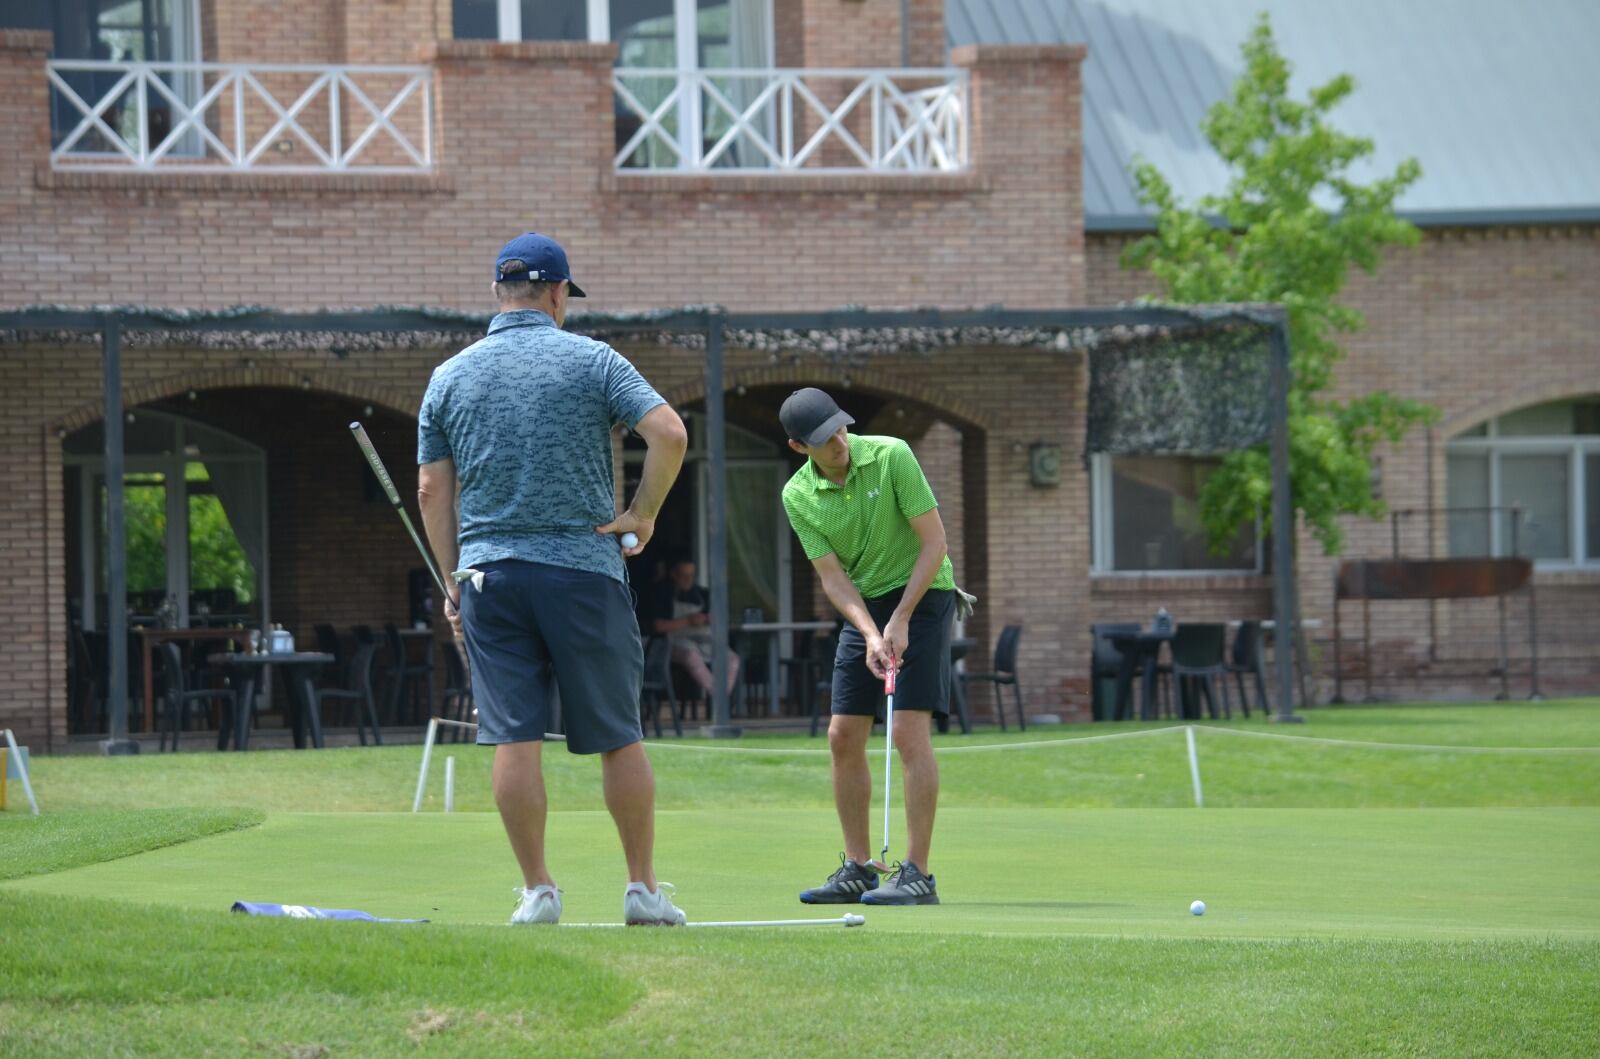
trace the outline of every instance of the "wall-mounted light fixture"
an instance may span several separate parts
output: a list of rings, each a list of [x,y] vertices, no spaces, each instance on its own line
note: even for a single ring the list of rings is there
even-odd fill
[[[1029,447],[1030,482],[1035,486],[1048,487],[1059,485],[1061,476],[1060,446],[1052,443],[1038,442]]]

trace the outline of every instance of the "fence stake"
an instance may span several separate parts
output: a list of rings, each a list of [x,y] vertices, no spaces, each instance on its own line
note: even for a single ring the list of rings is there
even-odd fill
[[[1194,725],[1185,726],[1185,731],[1188,755],[1193,787],[1194,800],[1196,808],[1203,807],[1202,785],[1198,760]]]

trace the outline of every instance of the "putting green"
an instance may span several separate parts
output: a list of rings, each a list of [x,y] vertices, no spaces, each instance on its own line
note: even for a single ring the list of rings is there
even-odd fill
[[[866,909],[870,931],[1242,937],[1366,936],[1600,938],[1600,808],[1409,810],[949,810],[941,811],[933,866],[945,904],[937,908]],[[502,924],[512,909],[516,870],[494,814],[284,814],[271,814],[263,826],[7,885],[22,890],[223,911],[236,899],[358,908],[377,914],[463,924]],[[833,814],[815,810],[666,811],[657,817],[660,876],[678,884],[680,905],[700,920],[825,917],[844,910],[800,906],[793,895],[827,874],[839,843]],[[615,921],[620,914],[621,860],[609,819],[603,812],[552,813],[548,840],[569,923]],[[1195,897],[1210,906],[1204,918],[1187,913]]]

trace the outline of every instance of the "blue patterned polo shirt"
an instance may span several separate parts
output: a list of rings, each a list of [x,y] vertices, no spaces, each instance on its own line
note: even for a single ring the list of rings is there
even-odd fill
[[[537,310],[516,310],[495,315],[485,337],[435,368],[423,399],[418,426],[418,464],[452,458],[460,486],[460,566],[465,567],[509,558],[595,572],[626,581],[624,560],[616,538],[595,534],[595,528],[613,520],[616,511],[610,431],[618,422],[632,429],[647,412],[665,401],[627,360],[605,343],[560,330],[549,315]]]

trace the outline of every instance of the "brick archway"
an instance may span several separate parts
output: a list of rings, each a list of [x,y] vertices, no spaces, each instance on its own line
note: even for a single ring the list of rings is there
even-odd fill
[[[907,399],[923,404],[953,426],[964,431],[991,432],[997,427],[990,416],[968,401],[940,387],[892,369],[868,367],[851,367],[846,373],[850,381],[849,389],[867,391],[882,396]],[[726,373],[724,380],[725,392],[740,387],[752,388],[785,384],[799,386],[829,381],[822,377],[839,370],[808,363],[767,366]],[[701,378],[663,391],[663,396],[676,407],[705,400],[706,392],[705,381]]]
[[[415,419],[419,410],[419,395],[407,395],[390,388],[323,372],[297,371],[275,366],[257,367],[238,366],[221,370],[175,375],[123,386],[123,406],[128,409],[194,391],[249,388],[304,390],[344,397],[357,402],[378,406]],[[80,406],[46,425],[56,433],[74,431],[104,418],[104,398]]]
[[[1548,402],[1593,395],[1600,391],[1594,372],[1574,373],[1565,379],[1546,380],[1518,389],[1499,393],[1468,410],[1451,416],[1439,425],[1440,436],[1447,442],[1464,431],[1494,418],[1523,408]]]

